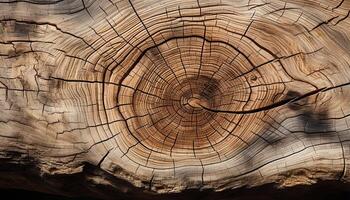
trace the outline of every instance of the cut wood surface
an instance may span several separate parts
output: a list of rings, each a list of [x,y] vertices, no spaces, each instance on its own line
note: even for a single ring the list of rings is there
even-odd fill
[[[349,181],[350,147],[350,0],[185,0],[98,0],[34,0],[20,1],[0,0],[0,186],[29,188],[34,181],[29,178],[35,173],[40,181],[35,189],[52,184],[52,190],[61,190],[53,177],[65,177],[59,184],[81,179],[68,178],[94,171],[83,178],[86,184],[107,186],[118,192],[147,191],[158,193],[180,192],[189,189],[211,189],[215,191],[273,183],[281,187],[315,183],[321,180],[334,180]]]

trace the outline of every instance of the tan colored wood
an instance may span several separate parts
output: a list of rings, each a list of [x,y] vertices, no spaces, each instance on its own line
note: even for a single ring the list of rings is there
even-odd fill
[[[5,173],[11,165],[35,165],[41,177],[84,173],[84,165],[95,166],[94,170],[102,171],[104,175],[86,176],[96,184],[107,185],[116,190],[123,191],[120,187],[134,187],[160,193],[178,192],[191,188],[220,190],[274,183],[282,187],[304,184],[312,184],[320,180],[349,180],[348,167],[349,163],[350,83],[350,0],[300,0],[296,1],[262,0],[200,0],[192,1],[166,0],[92,1],[86,0],[58,1],[31,0],[27,1],[0,1],[0,111],[0,157]],[[132,186],[113,182],[112,179],[128,181]]]

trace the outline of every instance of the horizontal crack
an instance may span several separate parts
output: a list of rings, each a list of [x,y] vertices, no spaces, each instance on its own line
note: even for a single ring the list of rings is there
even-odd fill
[[[298,97],[289,98],[278,102],[276,103],[271,104],[267,106],[262,107],[250,110],[236,111],[231,111],[215,109],[209,108],[202,105],[199,105],[204,109],[212,112],[221,113],[242,114],[250,114],[268,110],[276,108],[284,105],[290,103],[298,101],[302,99],[313,95],[318,93],[319,92],[327,90],[329,88],[323,87],[325,88],[318,89],[307,93]]]

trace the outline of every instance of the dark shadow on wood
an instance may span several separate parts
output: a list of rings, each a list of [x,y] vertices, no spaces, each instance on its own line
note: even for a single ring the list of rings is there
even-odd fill
[[[222,200],[296,200],[346,200],[350,199],[350,184],[344,183],[337,181],[326,181],[309,186],[296,186],[284,189],[278,189],[272,184],[262,186],[254,188],[245,188],[228,191],[220,192],[192,190],[178,194],[166,195],[155,195],[146,194],[142,195],[138,194],[137,196],[114,193],[113,196],[111,192],[110,199],[122,200],[125,199],[129,200],[133,199],[140,200],[159,200],[163,199],[170,200],[189,200],[193,199],[200,200],[209,200],[213,199]],[[80,197],[67,197],[37,192],[13,189],[0,189],[0,193],[2,194],[4,200],[9,199],[34,199],[57,200],[98,200],[98,198]]]

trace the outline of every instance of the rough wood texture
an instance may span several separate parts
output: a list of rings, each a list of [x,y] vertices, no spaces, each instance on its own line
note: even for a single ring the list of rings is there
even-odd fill
[[[2,1],[0,3],[0,133],[1,183],[6,186],[25,187],[36,181],[27,182],[33,174],[41,177],[37,188],[49,183],[55,185],[54,190],[61,191],[56,183],[65,184],[79,173],[79,181],[85,180],[84,187],[89,188],[89,184],[107,186],[112,190],[125,192],[149,190],[160,193],[178,192],[192,188],[220,190],[276,182],[282,187],[300,184],[312,184],[319,180],[350,180],[348,169],[350,161],[350,88],[350,0],[197,0],[193,1],[167,0],[102,0],[98,1],[80,0],[50,0]],[[23,177],[20,185],[11,177]],[[67,177],[62,180],[50,181],[53,177]]]

